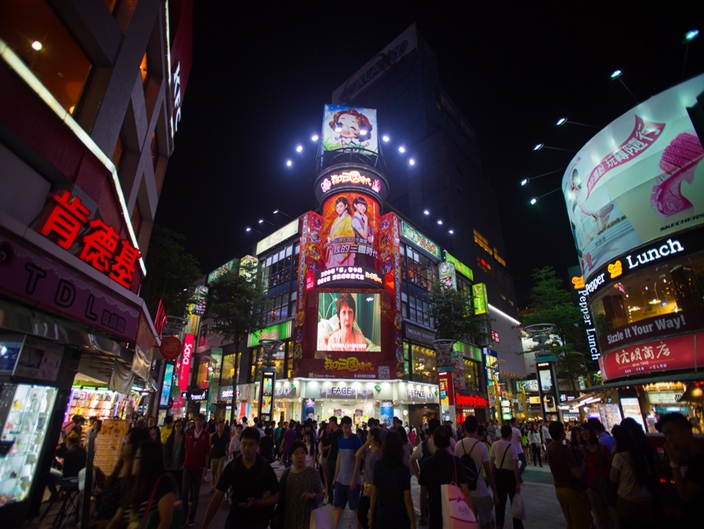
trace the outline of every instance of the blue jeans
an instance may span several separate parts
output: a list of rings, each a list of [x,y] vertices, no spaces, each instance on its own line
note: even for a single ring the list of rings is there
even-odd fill
[[[518,458],[521,464],[520,463],[519,471],[519,475],[522,475],[527,465],[527,459],[524,452],[521,450],[518,454]]]

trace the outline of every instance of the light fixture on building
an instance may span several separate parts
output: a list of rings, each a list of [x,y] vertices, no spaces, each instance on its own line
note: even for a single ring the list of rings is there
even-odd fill
[[[289,168],[290,167],[292,166],[292,162],[291,160],[287,160],[286,164]]]
[[[33,41],[35,42],[32,42],[31,46],[35,51],[39,51],[41,50],[43,46],[41,42],[37,40]]]
[[[398,150],[399,150],[400,153],[405,153],[406,150],[404,146],[400,146]]]
[[[384,142],[388,142],[390,141],[390,137],[388,135],[384,135],[383,134],[382,139]]]
[[[301,145],[298,145],[296,148],[296,152],[302,152],[303,148]]]
[[[319,137],[318,135],[313,135],[311,138],[311,140],[315,142],[318,141]]]

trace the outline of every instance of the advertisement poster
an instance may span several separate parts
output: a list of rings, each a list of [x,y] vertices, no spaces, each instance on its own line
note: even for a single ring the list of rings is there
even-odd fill
[[[380,351],[381,335],[381,298],[380,294],[364,293],[319,293],[317,351],[367,352]]]
[[[704,90],[704,75],[700,75],[651,98],[618,118],[600,132],[577,153],[564,175],[562,186],[577,251],[585,280],[611,259],[645,243],[704,223],[704,151],[686,110],[696,103],[696,96]]]
[[[366,154],[376,153],[378,149],[378,134],[376,110],[372,109],[342,105],[334,105],[330,104],[324,106],[323,124],[322,129],[323,147],[324,151],[333,151],[341,149],[349,149],[364,150]]]
[[[368,195],[351,192],[336,194],[325,201],[322,212],[323,221],[322,232],[322,243],[321,270],[327,270],[342,266],[355,266],[376,269],[376,262],[378,258],[379,223],[380,213],[378,202]]]
[[[169,399],[171,395],[171,391],[173,383],[174,369],[174,364],[166,363],[165,366],[164,377],[161,391],[160,400],[160,407],[167,407],[169,403]]]
[[[264,372],[262,375],[260,414],[262,417],[267,416],[266,420],[270,420],[270,415],[272,412],[273,406],[274,384],[274,379],[275,373],[271,372]]]
[[[390,401],[382,401],[380,407],[380,422],[390,425],[393,417],[393,403]]]

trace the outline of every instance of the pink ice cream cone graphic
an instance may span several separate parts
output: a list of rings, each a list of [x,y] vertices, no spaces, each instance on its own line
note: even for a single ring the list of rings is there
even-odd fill
[[[656,179],[657,184],[653,188],[651,196],[651,207],[662,216],[667,217],[692,207],[691,203],[681,194],[681,186],[682,182],[693,184],[696,167],[704,156],[704,150],[698,138],[690,133],[681,133],[667,146],[659,163],[659,167],[663,172]]]

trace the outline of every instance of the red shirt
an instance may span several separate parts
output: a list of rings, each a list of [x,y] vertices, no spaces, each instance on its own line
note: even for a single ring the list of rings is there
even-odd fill
[[[199,437],[195,437],[195,428],[186,432],[185,443],[185,453],[184,468],[190,470],[204,469],[207,465],[207,459],[211,450],[211,442],[210,435],[205,429],[201,430]]]
[[[590,489],[599,490],[599,468],[601,463],[601,470],[603,479],[608,483],[610,479],[611,463],[612,457],[607,447],[602,445],[598,445],[599,449],[596,453],[592,453],[585,448],[583,451],[586,460],[588,485]],[[601,462],[600,460],[600,451],[601,453]]]

